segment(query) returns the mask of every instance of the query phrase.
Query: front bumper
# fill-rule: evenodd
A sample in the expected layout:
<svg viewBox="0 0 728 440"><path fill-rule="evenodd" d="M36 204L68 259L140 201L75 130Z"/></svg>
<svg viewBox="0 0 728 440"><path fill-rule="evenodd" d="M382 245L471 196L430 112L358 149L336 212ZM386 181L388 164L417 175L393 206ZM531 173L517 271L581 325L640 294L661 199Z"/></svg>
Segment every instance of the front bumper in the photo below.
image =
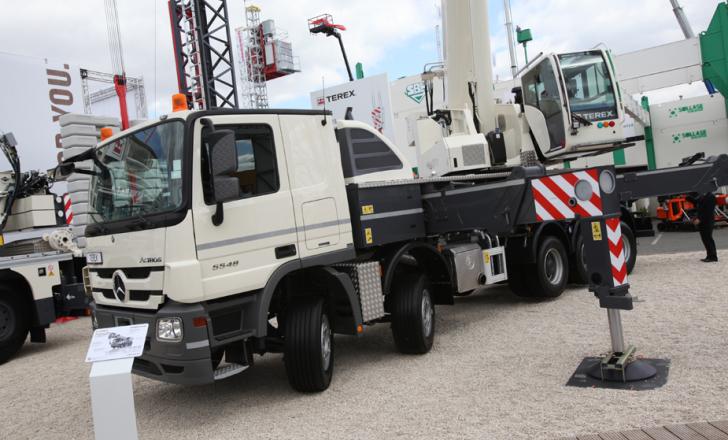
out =
<svg viewBox="0 0 728 440"><path fill-rule="evenodd" d="M154 311L115 308L92 303L92 308L98 327L103 328L135 324L149 324L143 355L134 360L133 372L141 376L172 383L190 385L213 383L214 376L208 327L195 327L192 319L204 317L209 324L209 317L205 309L200 304L188 305L170 301L158 310ZM157 327L157 318L168 317L181 317L183 324L183 339L179 342L168 342L158 341L156 337Z"/></svg>

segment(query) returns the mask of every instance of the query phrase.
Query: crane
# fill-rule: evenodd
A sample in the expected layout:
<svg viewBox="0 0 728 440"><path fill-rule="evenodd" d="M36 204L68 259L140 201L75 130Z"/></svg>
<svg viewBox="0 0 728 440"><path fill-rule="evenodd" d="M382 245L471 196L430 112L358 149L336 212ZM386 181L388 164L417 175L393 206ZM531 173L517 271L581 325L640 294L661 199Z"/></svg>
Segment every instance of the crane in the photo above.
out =
<svg viewBox="0 0 728 440"><path fill-rule="evenodd" d="M168 0L179 92L186 96L189 109L238 108L238 98L232 51L227 5L225 0Z"/></svg>
<svg viewBox="0 0 728 440"><path fill-rule="evenodd" d="M129 120L126 97L127 90L126 85L126 77L120 28L116 0L105 0L105 8L109 49L111 57L114 87L119 100L121 124L123 130L129 128Z"/></svg>

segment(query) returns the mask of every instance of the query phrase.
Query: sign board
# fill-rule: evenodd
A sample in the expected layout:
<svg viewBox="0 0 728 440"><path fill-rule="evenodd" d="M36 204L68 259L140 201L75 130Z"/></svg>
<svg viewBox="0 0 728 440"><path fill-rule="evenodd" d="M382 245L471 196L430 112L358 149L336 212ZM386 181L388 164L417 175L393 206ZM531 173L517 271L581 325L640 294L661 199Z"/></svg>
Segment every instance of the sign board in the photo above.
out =
<svg viewBox="0 0 728 440"><path fill-rule="evenodd" d="M94 331L86 358L86 362L95 362L137 357L142 354L149 324L141 324L98 329Z"/></svg>
<svg viewBox="0 0 728 440"><path fill-rule="evenodd" d="M325 109L332 111L333 116L338 119L344 119L348 107L352 108L353 119L370 125L394 142L395 138L388 79L386 73L362 79L315 91L310 94L312 109L321 110Z"/></svg>
<svg viewBox="0 0 728 440"><path fill-rule="evenodd" d="M414 144L415 134L415 123L418 118L426 116L426 107L425 86L419 74L397 79L391 83L392 110L394 122L394 142L405 154L411 163L416 167L417 161L416 148ZM433 92L434 108L439 109L444 108L444 93L442 79L436 78L433 82Z"/></svg>
<svg viewBox="0 0 728 440"><path fill-rule="evenodd" d="M683 158L691 156L702 151L708 156L728 153L728 147L724 140L728 138L728 121L726 117L725 102L722 96L715 94L679 100L651 106L650 110L655 142L655 153L658 168L677 166Z"/></svg>
<svg viewBox="0 0 728 440"><path fill-rule="evenodd" d="M81 84L80 68L62 60L53 60L0 53L0 101L0 130L13 133L18 143L18 152L23 170L39 169L46 170L55 167L61 152L61 138L58 118L68 112L83 113L84 109ZM0 170L11 169L4 157L0 157Z"/></svg>
<svg viewBox="0 0 728 440"><path fill-rule="evenodd" d="M84 113L84 99L82 89L81 67L70 63L63 59L57 60L24 56L0 52L0 132L13 132L17 141L22 170L47 170L55 167L59 160L62 146L58 120L61 115L68 113ZM119 117L119 105L117 96L113 93L94 98L90 113L101 116ZM89 81L89 94L112 87L112 84ZM135 93L127 93L127 104L132 118L137 107ZM0 153L0 171L9 170L10 166Z"/></svg>

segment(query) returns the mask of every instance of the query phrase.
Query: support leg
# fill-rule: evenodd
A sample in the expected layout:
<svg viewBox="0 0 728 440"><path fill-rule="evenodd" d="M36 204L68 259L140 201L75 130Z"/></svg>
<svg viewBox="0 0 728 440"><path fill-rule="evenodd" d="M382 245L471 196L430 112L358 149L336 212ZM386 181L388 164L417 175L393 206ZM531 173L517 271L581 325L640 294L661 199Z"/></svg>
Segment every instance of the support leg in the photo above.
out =
<svg viewBox="0 0 728 440"><path fill-rule="evenodd" d="M581 226L591 290L599 299L601 307L607 309L612 351L595 364L587 373L591 376L602 381L620 381L624 382L642 380L653 377L657 371L653 366L635 358L636 349L632 346L625 346L620 310L633 310L632 297L629 293L619 215L608 218L594 218L583 221Z"/></svg>

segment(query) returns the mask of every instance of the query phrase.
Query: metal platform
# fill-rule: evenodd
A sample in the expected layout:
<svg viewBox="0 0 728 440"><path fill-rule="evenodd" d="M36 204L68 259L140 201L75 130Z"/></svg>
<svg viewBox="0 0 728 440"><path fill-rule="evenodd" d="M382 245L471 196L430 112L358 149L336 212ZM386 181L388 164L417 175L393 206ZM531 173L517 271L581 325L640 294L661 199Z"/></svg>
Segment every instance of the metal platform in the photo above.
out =
<svg viewBox="0 0 728 440"><path fill-rule="evenodd" d="M677 425L669 425L661 427L648 428L633 430L608 432L599 434L579 435L575 437L563 437L558 440L728 440L728 420L723 421L709 422L701 422Z"/></svg>

